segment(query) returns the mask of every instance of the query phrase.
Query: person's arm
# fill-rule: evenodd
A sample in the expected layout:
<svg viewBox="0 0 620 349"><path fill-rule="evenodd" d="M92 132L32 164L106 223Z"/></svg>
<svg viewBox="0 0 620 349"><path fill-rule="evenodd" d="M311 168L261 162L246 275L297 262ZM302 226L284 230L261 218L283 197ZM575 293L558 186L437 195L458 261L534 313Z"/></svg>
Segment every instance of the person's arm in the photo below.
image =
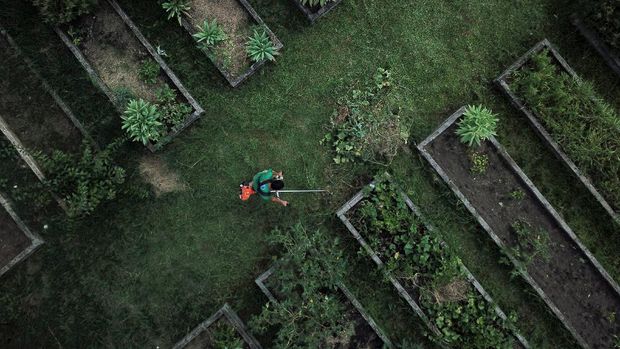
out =
<svg viewBox="0 0 620 349"><path fill-rule="evenodd" d="M272 202L277 203L285 207L289 205L288 201L283 200L278 197L274 196L271 199Z"/></svg>

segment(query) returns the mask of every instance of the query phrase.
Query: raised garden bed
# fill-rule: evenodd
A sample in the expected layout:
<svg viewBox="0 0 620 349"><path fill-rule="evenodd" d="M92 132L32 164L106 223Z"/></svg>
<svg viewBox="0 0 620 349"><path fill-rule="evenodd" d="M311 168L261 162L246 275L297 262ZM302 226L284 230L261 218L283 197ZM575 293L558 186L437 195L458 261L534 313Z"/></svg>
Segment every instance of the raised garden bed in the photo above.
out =
<svg viewBox="0 0 620 349"><path fill-rule="evenodd" d="M164 116L162 121L166 127L165 135L154 144L148 142L147 147L154 152L169 142L198 118L203 112L202 108L183 85L166 63L114 0L102 0L92 14L83 16L69 25L55 28L57 34L80 62L96 86L102 90L120 113L124 112L129 98L142 99L157 106L160 111L169 110L182 107L188 109L187 114L168 117ZM158 92L165 88L170 90L174 96L169 100L163 100Z"/></svg>
<svg viewBox="0 0 620 349"><path fill-rule="evenodd" d="M337 296L343 302L349 303L349 310L346 315L354 324L354 332L352 337L346 348L354 349L357 348L393 348L392 344L383 331L344 284L338 284L338 290L342 293ZM273 284L277 283L277 266L273 266L256 278L255 282L261 290L271 302L277 303L278 299L270 289L274 289Z"/></svg>
<svg viewBox="0 0 620 349"><path fill-rule="evenodd" d="M586 172L578 167L565 152L566 146L572 144L563 144L555 141L558 136L565 138L564 135L552 135L543 121L543 120L528 104L511 85L515 75L520 73L531 64L532 58L546 50L560 71L570 75L577 81L581 83L580 79L575 72L568 64L548 40L545 39L536 45L520 58L496 79L495 81L504 94L506 94L514 106L523 112L527 119L541 139L550 149L570 170L584 185L612 218L615 222L620 223L620 216L617 205L609 197L609 193L601 193L593 184L593 182L604 182L599 173L592 171ZM559 114L557 124L561 124L562 120L566 120ZM581 125L573 125L573 127L581 127Z"/></svg>
<svg viewBox="0 0 620 349"><path fill-rule="evenodd" d="M0 192L0 204L2 208L0 211L0 277L16 265L32 254L39 246L43 244L43 240L36 234L29 230L16 214L6 198Z"/></svg>
<svg viewBox="0 0 620 349"><path fill-rule="evenodd" d="M440 339L440 344L448 345L442 338L445 334L444 330L437 327L438 321L437 314L430 303L422 299L422 294L436 291L432 278L433 271L440 270L444 273L443 278L449 278L445 285L458 285L460 297L447 296L441 301L436 297L437 303L454 304L467 304L470 299L487 306L498 320L494 327L500 332L510 329L513 346L519 348L529 348L528 342L508 321L507 317L473 275L458 258L450 258L446 244L437 236L433 227L426 224L419 210L402 190L398 189L389 175L385 174L382 178L360 191L337 211L337 215L365 251L379 267L385 271L386 276L400 294L423 321L432 333L434 337ZM370 209L371 214L378 217L382 214L369 199L377 195L381 195L394 200L396 206L409 217L412 217L412 225L408 222L402 222L405 229L415 224L416 234L422 237L417 245L407 240L405 248L399 248L406 243L387 232L378 232L379 238L374 240L369 236L364 237L361 232L371 227L372 223L367 221L363 214L358 214L359 210ZM428 260L455 261L454 272L448 272L452 268L441 265L437 268L422 266L422 261ZM408 260L416 279L396 266L392 267L388 264L396 262L392 257ZM421 255L417 252L409 252L425 244L427 247L417 251L426 251L430 257L416 260ZM390 216L390 224L396 224L397 216ZM440 248L437 252L432 246L434 240ZM396 248L397 252L389 251L388 244ZM443 294L440 290L434 294ZM450 343L455 346L459 343ZM358 230L357 226L363 229ZM381 190L380 194L376 190ZM378 184L381 188L377 189Z"/></svg>
<svg viewBox="0 0 620 349"><path fill-rule="evenodd" d="M39 152L49 155L55 150L71 153L78 152L84 138L95 144L88 134L67 105L41 76L30 59L23 54L12 38L1 26L0 28L0 57L3 63L3 68L0 72L2 79L0 86L0 131L15 148L24 161L43 183L46 179L44 171L35 158L34 153ZM55 197L62 208L67 209L60 197Z"/></svg>
<svg viewBox="0 0 620 349"><path fill-rule="evenodd" d="M596 30L587 25L578 15L574 14L571 17L571 21L578 31L599 54L616 75L620 76L620 53L616 50L612 49L601 37Z"/></svg>
<svg viewBox="0 0 620 349"><path fill-rule="evenodd" d="M256 27L265 31L278 51L284 46L273 32L269 29L247 0L190 0L188 4L191 8L188 12L189 16L183 14L181 21L182 25L191 36L197 33L197 27L201 27L205 20L211 21L215 20L223 29L227 39L212 49L202 49L232 87L236 87L260 69L267 61L252 62L246 52L246 42Z"/></svg>
<svg viewBox="0 0 620 349"><path fill-rule="evenodd" d="M191 349L214 348L227 347L231 348L258 349L263 348L251 334L247 332L246 327L243 322L232 308L228 304L224 304L219 310L206 320L199 325L173 346L173 349Z"/></svg>
<svg viewBox="0 0 620 349"><path fill-rule="evenodd" d="M461 142L455 132L457 122L466 110L464 106L453 114L434 132L418 146L419 150L505 254L525 279L534 289L583 348L611 348L614 344L614 336L620 333L620 321L610 321L620 309L620 290L618 286L549 203L507 153L494 137L482 143L477 152L488 156L488 168L484 173L472 174L468 155L471 150ZM519 256L520 237L514 223L519 221L528 222L532 228L548 238L545 254L526 263Z"/></svg>
<svg viewBox="0 0 620 349"><path fill-rule="evenodd" d="M297 7L312 24L317 20L325 15L339 4L343 0L335 0L331 1L324 6L320 6L310 7L302 4L300 0L292 0Z"/></svg>

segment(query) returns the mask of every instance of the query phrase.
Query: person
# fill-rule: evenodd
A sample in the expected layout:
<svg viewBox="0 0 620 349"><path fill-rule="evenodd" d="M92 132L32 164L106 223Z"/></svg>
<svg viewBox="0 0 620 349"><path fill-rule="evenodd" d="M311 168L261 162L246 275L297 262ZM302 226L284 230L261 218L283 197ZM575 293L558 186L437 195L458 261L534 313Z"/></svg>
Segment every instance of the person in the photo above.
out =
<svg viewBox="0 0 620 349"><path fill-rule="evenodd" d="M252 184L252 189L265 201L270 201L285 206L289 206L288 201L283 200L276 196L272 191L280 190L284 188L283 173L282 171L276 172L271 169L267 169L258 173L253 177Z"/></svg>

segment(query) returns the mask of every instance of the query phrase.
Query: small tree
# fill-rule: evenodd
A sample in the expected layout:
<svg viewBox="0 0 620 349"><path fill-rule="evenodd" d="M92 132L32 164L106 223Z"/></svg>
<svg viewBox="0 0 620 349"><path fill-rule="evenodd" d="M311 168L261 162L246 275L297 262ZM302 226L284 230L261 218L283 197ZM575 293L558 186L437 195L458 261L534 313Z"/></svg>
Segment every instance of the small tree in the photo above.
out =
<svg viewBox="0 0 620 349"><path fill-rule="evenodd" d="M498 120L495 115L488 109L480 105L481 106L468 106L465 111L463 119L458 123L458 127L456 132L460 137L461 141L469 146L473 146L475 143L478 147L481 143L481 142L488 139L492 136L496 136L496 129Z"/></svg>

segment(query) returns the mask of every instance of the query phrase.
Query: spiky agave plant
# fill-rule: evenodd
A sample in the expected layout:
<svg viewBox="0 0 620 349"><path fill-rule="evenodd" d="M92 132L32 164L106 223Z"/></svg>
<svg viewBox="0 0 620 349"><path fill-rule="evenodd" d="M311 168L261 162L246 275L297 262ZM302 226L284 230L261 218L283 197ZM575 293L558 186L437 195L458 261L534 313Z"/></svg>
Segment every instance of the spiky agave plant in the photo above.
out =
<svg viewBox="0 0 620 349"><path fill-rule="evenodd" d="M251 60L255 62L260 62L266 60L275 61L275 56L279 54L279 53L274 44L269 37L265 30L261 30L263 31L254 30L253 36L249 37L249 39L246 45L246 50Z"/></svg>
<svg viewBox="0 0 620 349"><path fill-rule="evenodd" d="M197 26L198 32L192 35L199 44L201 48L210 48L214 47L221 42L227 39L227 37L222 28L220 27L215 19L210 23L206 18L202 26Z"/></svg>
<svg viewBox="0 0 620 349"><path fill-rule="evenodd" d="M463 119L458 123L458 127L456 132L460 137L461 142L471 146L475 144L479 146L481 142L488 139L492 136L496 136L496 129L498 120L491 110L490 110L481 105L477 106L468 106L465 111Z"/></svg>
<svg viewBox="0 0 620 349"><path fill-rule="evenodd" d="M150 141L157 142L163 134L163 124L160 122L161 116L156 106L142 99L137 100L133 99L130 100L122 117L123 120L122 127L134 141L139 141L146 145Z"/></svg>
<svg viewBox="0 0 620 349"><path fill-rule="evenodd" d="M189 0L172 0L168 1L162 2L162 6L168 15L168 20L176 17L178 21L179 25L182 25L181 20L181 15L185 15L189 16L189 11L191 8L189 5Z"/></svg>

